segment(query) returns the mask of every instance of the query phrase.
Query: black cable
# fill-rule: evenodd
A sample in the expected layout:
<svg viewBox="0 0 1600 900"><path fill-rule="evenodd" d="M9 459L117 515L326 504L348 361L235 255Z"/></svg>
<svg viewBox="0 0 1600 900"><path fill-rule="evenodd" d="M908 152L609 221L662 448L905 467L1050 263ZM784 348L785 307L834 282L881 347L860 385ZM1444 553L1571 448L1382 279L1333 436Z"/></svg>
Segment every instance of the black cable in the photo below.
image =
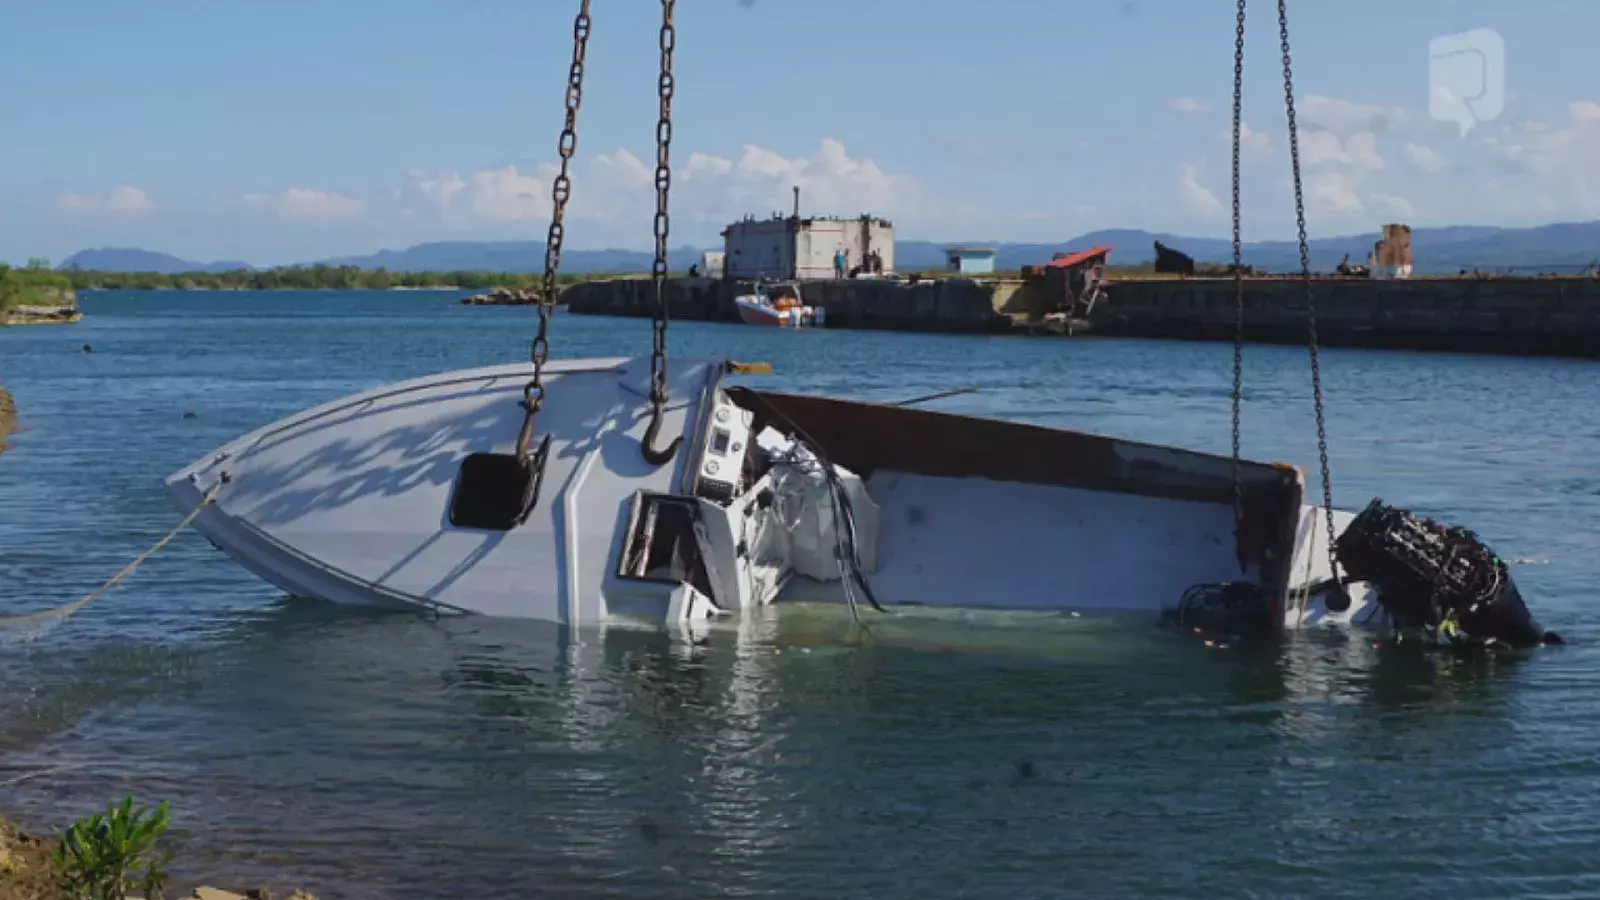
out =
<svg viewBox="0 0 1600 900"><path fill-rule="evenodd" d="M790 428L794 436L798 437L817 458L829 483L833 506L835 532L845 536L848 542L848 559L850 572L873 608L881 613L886 611L876 599L864 575L861 571L855 535L854 518L846 492L831 461L819 442L779 409L754 390L743 386L729 386L725 390L731 400L746 397L759 403L769 416L779 419ZM848 528L841 529L839 519L841 508L846 515Z"/></svg>

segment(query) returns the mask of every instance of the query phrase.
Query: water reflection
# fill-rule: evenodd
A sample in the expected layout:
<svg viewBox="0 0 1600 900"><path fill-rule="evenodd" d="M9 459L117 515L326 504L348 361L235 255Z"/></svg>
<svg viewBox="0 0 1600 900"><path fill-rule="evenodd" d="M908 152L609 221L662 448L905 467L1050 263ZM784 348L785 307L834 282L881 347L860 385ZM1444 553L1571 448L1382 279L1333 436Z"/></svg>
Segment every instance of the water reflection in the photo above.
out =
<svg viewBox="0 0 1600 900"><path fill-rule="evenodd" d="M1195 865L1284 866L1283 843L1312 842L1328 866L1414 825L1411 818L1373 818L1366 805L1443 803L1409 774L1418 760L1457 779L1499 771L1514 735L1507 695L1527 664L1401 656L1331 632L1248 648L1209 649L1187 636L1133 623L922 612L880 622L863 642L841 609L801 608L735 622L695 644L657 631L611 628L572 632L545 623L380 613L289 600L227 623L178 667L133 650L101 648L80 670L56 659L59 692L83 691L82 714L94 717L93 739L80 739L69 721L44 744L11 744L14 766L72 766L0 791L0 802L49 817L129 790L174 801L191 876L352 888L347 896L398 897L520 890L531 876L554 893L622 892L645 898L785 890L799 864L849 884L837 893L860 897L979 878L1020 891L1072 858L1075 871L1132 892L1131 871L1179 879ZM1283 840L1248 847L1200 839L1208 832L1279 835Z"/></svg>

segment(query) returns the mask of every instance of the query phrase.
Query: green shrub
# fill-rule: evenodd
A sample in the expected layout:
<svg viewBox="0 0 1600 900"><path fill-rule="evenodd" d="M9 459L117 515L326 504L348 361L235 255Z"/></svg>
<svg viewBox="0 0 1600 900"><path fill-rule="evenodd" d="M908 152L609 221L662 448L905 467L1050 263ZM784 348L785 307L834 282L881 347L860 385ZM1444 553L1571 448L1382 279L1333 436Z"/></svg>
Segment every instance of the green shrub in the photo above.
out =
<svg viewBox="0 0 1600 900"><path fill-rule="evenodd" d="M170 825L168 804L164 802L153 811L143 806L136 808L130 796L119 805L113 804L107 810L78 820L67 831L52 857L62 896L71 900L126 900L131 887L150 900L161 897L168 876L164 868L171 858L171 853L156 853L154 846Z"/></svg>
<svg viewBox="0 0 1600 900"><path fill-rule="evenodd" d="M30 268L16 269L0 263L0 311L13 307L30 305L55 306L60 304L71 295L72 285L70 279L47 269Z"/></svg>

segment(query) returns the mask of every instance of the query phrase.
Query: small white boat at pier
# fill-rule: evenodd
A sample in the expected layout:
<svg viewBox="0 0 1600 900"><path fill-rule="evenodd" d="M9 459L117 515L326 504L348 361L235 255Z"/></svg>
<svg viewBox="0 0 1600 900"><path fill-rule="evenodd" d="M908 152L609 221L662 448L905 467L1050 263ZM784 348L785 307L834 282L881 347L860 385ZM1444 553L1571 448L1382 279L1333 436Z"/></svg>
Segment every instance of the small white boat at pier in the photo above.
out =
<svg viewBox="0 0 1600 900"><path fill-rule="evenodd" d="M743 324L767 327L823 327L826 321L826 309L807 305L803 302L799 282L788 281L766 286L757 285L752 293L736 297L734 303Z"/></svg>

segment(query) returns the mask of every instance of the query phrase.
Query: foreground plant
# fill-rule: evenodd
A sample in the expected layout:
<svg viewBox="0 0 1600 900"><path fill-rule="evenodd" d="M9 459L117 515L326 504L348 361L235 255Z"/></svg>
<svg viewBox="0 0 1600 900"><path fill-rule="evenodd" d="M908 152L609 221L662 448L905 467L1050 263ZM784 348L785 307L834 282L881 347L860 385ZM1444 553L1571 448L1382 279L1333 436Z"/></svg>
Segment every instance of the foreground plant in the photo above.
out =
<svg viewBox="0 0 1600 900"><path fill-rule="evenodd" d="M113 804L106 811L80 819L69 828L52 856L62 896L71 900L126 900L131 888L149 900L161 898L168 875L164 868L172 857L168 852L158 853L154 846L170 825L169 806L164 802L153 811L142 805L136 808L130 796L119 805Z"/></svg>

